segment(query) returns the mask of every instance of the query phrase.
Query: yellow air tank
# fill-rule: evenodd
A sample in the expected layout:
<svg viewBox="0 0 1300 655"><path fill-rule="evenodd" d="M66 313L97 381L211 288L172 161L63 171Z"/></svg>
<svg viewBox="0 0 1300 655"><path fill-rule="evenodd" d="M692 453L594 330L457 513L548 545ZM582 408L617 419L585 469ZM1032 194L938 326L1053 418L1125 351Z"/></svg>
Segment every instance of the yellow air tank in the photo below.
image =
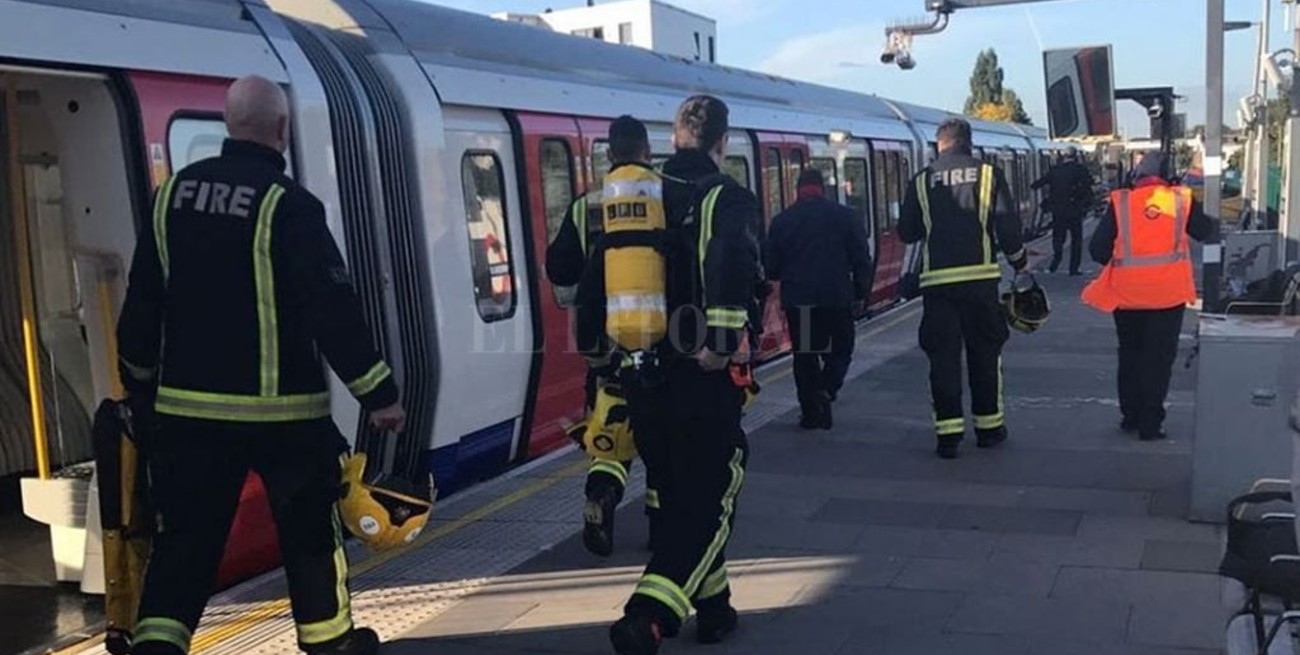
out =
<svg viewBox="0 0 1300 655"><path fill-rule="evenodd" d="M625 165L612 170L606 178L602 198L603 221L606 247L604 255L606 298L606 333L620 348L632 352L650 350L666 336L668 322L667 311L665 260L659 249L666 223L662 199L662 180L654 169L638 165Z"/></svg>

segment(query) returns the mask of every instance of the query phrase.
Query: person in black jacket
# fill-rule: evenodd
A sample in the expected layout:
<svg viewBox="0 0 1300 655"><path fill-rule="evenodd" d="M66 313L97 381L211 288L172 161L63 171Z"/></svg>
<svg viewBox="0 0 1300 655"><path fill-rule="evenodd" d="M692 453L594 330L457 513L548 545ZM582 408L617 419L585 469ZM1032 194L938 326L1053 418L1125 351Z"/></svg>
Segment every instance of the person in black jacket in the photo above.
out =
<svg viewBox="0 0 1300 655"><path fill-rule="evenodd" d="M1090 172L1077 158L1077 153L1071 151L1066 160L1051 168L1046 174L1031 185L1034 191L1048 186L1048 196L1043 207L1053 215L1053 246L1054 254L1049 270L1055 274L1061 264L1065 241L1068 235L1071 247L1068 273L1073 276L1080 275L1080 264L1083 240L1083 219L1093 201L1093 179Z"/></svg>
<svg viewBox="0 0 1300 655"><path fill-rule="evenodd" d="M852 306L854 301L866 298L871 289L872 266L864 224L854 216L852 210L826 197L823 176L817 169L807 168L799 176L797 202L774 218L767 238L765 264L768 279L781 282L781 300L794 350L794 375L802 413L799 425L807 429L832 427L831 403L837 395L851 362L855 336Z"/></svg>
<svg viewBox="0 0 1300 655"><path fill-rule="evenodd" d="M372 655L379 647L374 631L353 626L349 608L346 559L334 509L339 496L341 439L331 417L328 388L318 353L322 354L380 429L402 430L405 418L391 370L376 352L342 258L326 226L323 204L285 175L289 104L282 88L263 78L246 76L229 87L225 117L230 135L219 156L190 165L159 186L149 225L140 233L118 330L122 377L134 407L153 405L159 433L144 446L159 523L145 577L133 647L134 655L185 655L215 580L227 535L249 470L257 471L267 487L289 586L300 649L315 655Z"/></svg>
<svg viewBox="0 0 1300 655"><path fill-rule="evenodd" d="M1027 262L1021 223L1001 170L972 156L970 123L954 117L941 124L937 131L939 157L913 179L906 196L897 232L905 243L920 243L922 266L919 282L923 299L923 317L920 328L920 344L930 359L930 381L939 457L955 459L966 430L962 402L962 351L965 346L978 447L993 447L1007 439L1002 394L1001 350L1010 333L1000 302L998 288L1002 273L996 257L999 248L1016 271L1023 270Z"/></svg>
<svg viewBox="0 0 1300 655"><path fill-rule="evenodd" d="M749 450L741 422L743 391L727 369L740 355L759 271L758 199L719 170L728 134L728 109L722 101L709 96L693 96L679 106L672 136L677 153L663 165L663 196L667 225L661 250L665 255L669 334L658 347L656 370L643 369L631 379L623 374L637 450L659 486L661 521L652 556L621 618L609 630L614 649L622 655L655 655L663 637L675 637L693 607L697 612L696 639L707 644L720 641L737 626L737 614L732 607L724 557ZM608 352L610 340L604 334L603 244L598 244L578 287L577 345L593 357Z"/></svg>
<svg viewBox="0 0 1300 655"><path fill-rule="evenodd" d="M596 189L576 199L569 208L561 226L546 252L546 271L551 283L557 286L556 298L570 298L581 279L591 252L603 233L602 190ZM612 555L615 510L623 498L632 461L621 462L593 458L586 480L583 542L588 551L602 557ZM645 124L633 117L624 115L612 121L608 131L611 172L623 166L650 166L651 149ZM585 403L588 411L593 410L599 378L616 376L615 369L598 366L588 366ZM653 481L648 481L645 508L650 524L650 540L652 548L656 532L658 492Z"/></svg>

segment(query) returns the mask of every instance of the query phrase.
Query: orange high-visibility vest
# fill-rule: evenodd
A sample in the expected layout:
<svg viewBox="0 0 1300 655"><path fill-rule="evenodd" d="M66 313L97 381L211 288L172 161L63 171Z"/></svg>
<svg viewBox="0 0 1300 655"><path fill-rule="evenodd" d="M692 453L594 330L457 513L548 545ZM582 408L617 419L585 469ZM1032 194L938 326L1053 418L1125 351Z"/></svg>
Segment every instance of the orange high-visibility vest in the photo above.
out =
<svg viewBox="0 0 1300 655"><path fill-rule="evenodd" d="M1082 295L1083 302L1102 311L1111 312L1117 309L1166 309L1193 302L1197 299L1187 234L1192 204L1191 189L1184 187L1159 184L1112 192L1110 200L1114 208L1118 228L1111 261L1103 269L1099 277L1085 288Z"/></svg>

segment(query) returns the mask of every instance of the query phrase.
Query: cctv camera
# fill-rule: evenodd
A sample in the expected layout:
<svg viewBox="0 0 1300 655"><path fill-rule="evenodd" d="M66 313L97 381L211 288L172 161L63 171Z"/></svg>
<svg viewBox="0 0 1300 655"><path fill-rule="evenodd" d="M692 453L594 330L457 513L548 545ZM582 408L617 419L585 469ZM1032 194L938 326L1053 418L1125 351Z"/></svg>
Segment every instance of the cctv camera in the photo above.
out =
<svg viewBox="0 0 1300 655"><path fill-rule="evenodd" d="M1147 111L1150 119L1158 119L1162 117L1164 113L1164 104L1158 102L1149 107Z"/></svg>
<svg viewBox="0 0 1300 655"><path fill-rule="evenodd" d="M905 70L912 70L916 65L914 60L909 53L904 52L899 54L896 59L896 62L900 69Z"/></svg>
<svg viewBox="0 0 1300 655"><path fill-rule="evenodd" d="M886 65L894 63L895 59L895 54L891 49L887 49L883 51L880 57L881 63Z"/></svg>
<svg viewBox="0 0 1300 655"><path fill-rule="evenodd" d="M1262 59L1264 71L1270 83L1277 88L1282 89L1286 88L1287 80L1281 69L1275 60L1271 56L1267 56Z"/></svg>

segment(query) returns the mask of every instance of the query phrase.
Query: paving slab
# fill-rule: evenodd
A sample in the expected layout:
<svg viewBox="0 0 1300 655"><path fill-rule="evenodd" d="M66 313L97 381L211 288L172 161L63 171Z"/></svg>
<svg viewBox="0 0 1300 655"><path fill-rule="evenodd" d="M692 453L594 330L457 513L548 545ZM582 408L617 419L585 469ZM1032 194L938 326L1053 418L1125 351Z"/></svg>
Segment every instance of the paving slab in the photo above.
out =
<svg viewBox="0 0 1300 655"><path fill-rule="evenodd" d="M1216 569L1222 530L1185 520L1195 386L1193 372L1176 367L1167 423L1174 438L1164 443L1144 444L1116 430L1115 339L1111 320L1076 302L1083 279L1043 275L1055 312L1048 326L1031 336L1015 334L1005 351L1006 403L1012 438L1003 449L980 451L968 440L959 461L934 458L925 359L916 346L918 310L913 304L864 327L849 379L835 408L834 431L800 431L787 362L764 369L762 405L751 419L751 461L727 558L742 629L725 644L705 648L693 642L690 623L663 653L958 655L1207 655L1221 648L1225 624ZM606 560L586 553L579 538L581 473L572 471L531 498L487 516L428 548L459 552L490 549L531 554L480 581L438 614L397 636L384 652L393 655L481 653L488 655L610 652L606 634L647 558L639 469L617 516L617 553ZM576 453L501 488L510 494L582 460ZM477 505L456 508L455 516L475 516ZM503 541L502 526L515 531Z"/></svg>

